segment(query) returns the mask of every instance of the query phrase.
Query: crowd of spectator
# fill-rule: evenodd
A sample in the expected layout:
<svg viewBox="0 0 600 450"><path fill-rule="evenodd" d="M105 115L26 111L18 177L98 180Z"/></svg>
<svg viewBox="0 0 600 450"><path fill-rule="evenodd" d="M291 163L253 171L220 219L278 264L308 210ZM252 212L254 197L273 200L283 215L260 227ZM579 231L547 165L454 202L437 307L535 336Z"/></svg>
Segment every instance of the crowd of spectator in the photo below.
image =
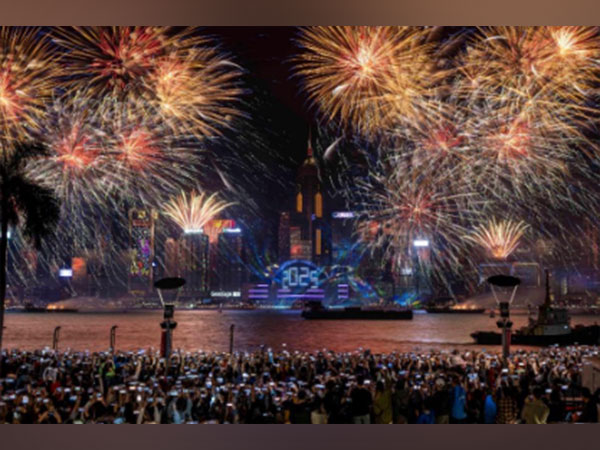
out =
<svg viewBox="0 0 600 450"><path fill-rule="evenodd" d="M167 361L152 350L133 352L55 352L48 349L30 352L14 350L3 352L0 370L0 423L177 423L285 423L300 424L349 423L366 424L525 423L598 422L598 394L582 386L583 357L598 355L598 349L590 347L549 348L536 351L516 351L505 362L498 353L469 350L446 352L372 354L368 349L345 354L325 350L312 353L289 351L284 348L279 350L265 349L231 354L211 352L174 352Z"/></svg>

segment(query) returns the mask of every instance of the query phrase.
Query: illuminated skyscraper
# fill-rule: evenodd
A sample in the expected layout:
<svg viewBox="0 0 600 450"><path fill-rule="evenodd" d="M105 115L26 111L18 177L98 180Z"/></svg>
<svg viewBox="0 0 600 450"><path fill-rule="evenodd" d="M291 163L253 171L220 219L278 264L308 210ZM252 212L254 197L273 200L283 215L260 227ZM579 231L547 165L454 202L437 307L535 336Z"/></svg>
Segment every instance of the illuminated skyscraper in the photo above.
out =
<svg viewBox="0 0 600 450"><path fill-rule="evenodd" d="M312 260L320 263L328 253L325 243L325 229L323 219L323 195L320 190L319 171L314 157L309 135L306 158L299 169L297 176L297 186L293 211L281 213L279 228L279 259L281 264L289 258L295 259Z"/></svg>
<svg viewBox="0 0 600 450"><path fill-rule="evenodd" d="M200 296L207 295L209 291L209 238L205 233L198 231L192 232L184 233L181 239L181 258L183 266L181 272L186 282L184 290L187 295L194 296Z"/></svg>
<svg viewBox="0 0 600 450"><path fill-rule="evenodd" d="M172 238L167 238L165 245L165 276L170 277L176 277L181 276L181 267L180 244L176 239Z"/></svg>
<svg viewBox="0 0 600 450"><path fill-rule="evenodd" d="M217 265L218 291L212 290L211 295L213 298L220 297L224 300L239 299L241 296L242 285L244 281L243 248L243 238L240 228L225 228L219 235L218 239L217 250L218 260Z"/></svg>
<svg viewBox="0 0 600 450"><path fill-rule="evenodd" d="M136 209L129 212L129 244L130 258L128 276L128 286L130 292L137 292L144 293L152 289L153 275L152 265L154 256L154 238L155 212L147 209Z"/></svg>
<svg viewBox="0 0 600 450"><path fill-rule="evenodd" d="M290 213L286 211L287 212L281 212L280 216L278 232L278 251L279 263L282 263L286 261L290 258L290 245L291 241L290 234Z"/></svg>

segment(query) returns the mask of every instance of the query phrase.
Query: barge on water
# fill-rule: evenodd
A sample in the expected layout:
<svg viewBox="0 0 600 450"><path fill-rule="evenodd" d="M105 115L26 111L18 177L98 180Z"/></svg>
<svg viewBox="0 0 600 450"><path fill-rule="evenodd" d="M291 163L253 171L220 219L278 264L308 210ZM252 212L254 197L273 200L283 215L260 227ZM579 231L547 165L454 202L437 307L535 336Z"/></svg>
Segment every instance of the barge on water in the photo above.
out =
<svg viewBox="0 0 600 450"><path fill-rule="evenodd" d="M302 312L301 316L306 319L311 320L412 320L414 312L410 309L391 308L387 309L383 308L359 307L331 308L324 307L320 301L310 301L306 306Z"/></svg>
<svg viewBox="0 0 600 450"><path fill-rule="evenodd" d="M444 307L436 306L429 306L425 308L426 312L432 314L482 314L486 312L485 308L469 307L454 307L448 306Z"/></svg>

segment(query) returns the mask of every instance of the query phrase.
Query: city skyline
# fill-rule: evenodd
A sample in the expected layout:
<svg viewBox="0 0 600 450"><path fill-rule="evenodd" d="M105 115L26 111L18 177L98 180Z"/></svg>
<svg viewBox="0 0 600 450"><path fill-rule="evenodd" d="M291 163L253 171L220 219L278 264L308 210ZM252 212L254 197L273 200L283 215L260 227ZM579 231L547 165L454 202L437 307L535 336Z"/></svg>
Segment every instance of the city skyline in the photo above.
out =
<svg viewBox="0 0 600 450"><path fill-rule="evenodd" d="M417 298L427 285L432 296L457 290L473 293L480 283L482 262L491 268L505 260L567 270L593 269L598 263L598 225L592 213L598 200L593 121L598 107L594 87L598 75L597 54L600 48L597 29L590 27L253 27L249 28L143 27L45 27L4 29L2 36L11 57L30 62L6 71L2 138L8 147L16 140L39 140L51 153L28 165L28 177L55 191L63 206L56 233L43 241L39 253L29 249L18 228L11 230L9 278L17 291L37 278L62 285L75 257L102 284L126 285L129 292L139 292L137 277L148 290L156 274L167 274L166 261L180 255L189 267L217 267L215 256L207 256L218 243L196 235L213 216L235 221L259 263L245 261L245 266L273 266L259 261L269 258L281 265L292 259L308 261L327 274L341 252L335 247L334 213L353 213L352 239L346 239L355 266L374 264L373 269L360 269L386 279L393 288L375 297L396 298L396 288L408 289L406 277L418 278ZM207 275L179 269L194 281L186 289L210 292ZM174 250L180 241L193 250Z"/></svg>

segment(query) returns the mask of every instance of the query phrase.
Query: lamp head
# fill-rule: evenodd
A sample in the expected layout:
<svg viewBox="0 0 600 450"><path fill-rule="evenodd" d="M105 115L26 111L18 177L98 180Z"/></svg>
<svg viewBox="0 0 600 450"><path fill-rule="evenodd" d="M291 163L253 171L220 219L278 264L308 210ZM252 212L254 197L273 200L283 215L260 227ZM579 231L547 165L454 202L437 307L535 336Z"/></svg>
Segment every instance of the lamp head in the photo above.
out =
<svg viewBox="0 0 600 450"><path fill-rule="evenodd" d="M169 305L173 305L177 299L181 287L185 286L185 281L183 278L175 277L168 277L155 281L154 286L158 291L160 300L163 307L167 307L166 306L163 296L163 291L176 291L173 296L172 301L167 304Z"/></svg>
<svg viewBox="0 0 600 450"><path fill-rule="evenodd" d="M506 304L511 304L514 300L515 295L518 287L521 282L519 278L508 275L497 274L489 277L487 280L491 287L492 292L497 304L505 303Z"/></svg>

